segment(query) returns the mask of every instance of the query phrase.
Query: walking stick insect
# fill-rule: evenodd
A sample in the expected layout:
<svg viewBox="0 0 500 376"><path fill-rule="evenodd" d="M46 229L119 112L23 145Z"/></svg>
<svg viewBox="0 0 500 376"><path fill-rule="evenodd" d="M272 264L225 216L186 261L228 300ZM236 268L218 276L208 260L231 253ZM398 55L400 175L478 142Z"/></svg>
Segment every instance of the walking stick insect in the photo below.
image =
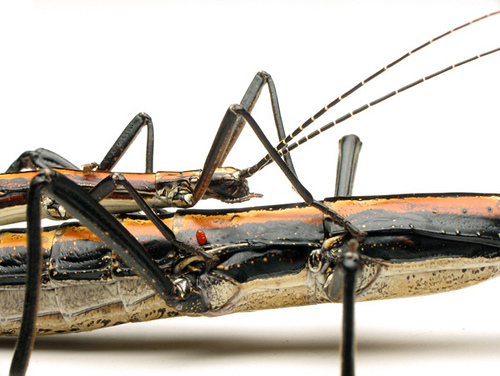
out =
<svg viewBox="0 0 500 376"><path fill-rule="evenodd" d="M244 110L244 107L243 110L240 106L240 108L233 108L233 110L234 110L239 114L243 115L243 112L238 112L236 111ZM356 233L351 227L351 234L355 237L356 237ZM349 226L344 223L344 224L347 228ZM354 111L354 113L359 112L361 111ZM250 118L246 119L249 120L250 120ZM291 147L288 149L292 149ZM362 238L362 236L359 237Z"/></svg>

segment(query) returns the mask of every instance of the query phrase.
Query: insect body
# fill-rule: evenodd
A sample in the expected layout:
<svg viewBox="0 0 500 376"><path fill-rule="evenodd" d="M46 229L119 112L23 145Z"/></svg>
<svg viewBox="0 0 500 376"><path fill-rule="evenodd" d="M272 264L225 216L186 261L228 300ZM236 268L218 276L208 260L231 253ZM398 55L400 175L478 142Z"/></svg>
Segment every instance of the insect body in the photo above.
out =
<svg viewBox="0 0 500 376"><path fill-rule="evenodd" d="M196 185L199 180L201 171L187 171L185 172L160 172L148 174L125 174L126 179L132 183L134 187L148 203L151 207L156 209L168 207L189 207L195 204L193 197ZM36 171L0 174L0 225L10 224L25 221L26 203L30 182L37 173ZM214 172L209 185L201 198L217 199L229 203L242 202L261 195L249 192L247 180L238 178L236 168L218 168ZM116 214L133 212L138 210L137 206L127 193L122 189L118 188L101 200L102 205L109 211ZM58 169L58 171L87 190L96 192L96 187L112 174L108 172L65 170ZM56 220L69 219L69 214L53 200L48 198L43 201L45 217Z"/></svg>
<svg viewBox="0 0 500 376"><path fill-rule="evenodd" d="M177 239L195 244L195 232L203 230L208 240L203 249L215 257L216 262L208 266L168 244L150 221L140 217L123 217L120 221L142 244L166 275L176 281L188 281L192 288L173 306L168 305L99 239L87 229L76 223L65 224L47 229L42 233L44 261L37 334L50 334L91 330L123 323L186 315L218 315L244 311L341 301L343 297L337 267L341 255L346 249L347 232L313 208L301 204L221 211L179 212L165 216L163 220L176 234ZM500 197L495 195L433 194L423 195L328 199L323 202L365 230L368 235L360 245L360 252L364 266L357 282L356 301L363 301L423 295L463 288L497 276L500 270ZM5 231L0 234L0 265L1 333L18 334L25 286L26 232Z"/></svg>

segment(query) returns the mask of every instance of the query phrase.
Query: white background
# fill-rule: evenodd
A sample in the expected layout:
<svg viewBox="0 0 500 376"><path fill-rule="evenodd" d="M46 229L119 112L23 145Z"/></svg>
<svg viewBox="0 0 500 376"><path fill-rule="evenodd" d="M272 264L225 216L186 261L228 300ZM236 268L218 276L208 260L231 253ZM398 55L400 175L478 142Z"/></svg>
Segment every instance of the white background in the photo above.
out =
<svg viewBox="0 0 500 376"><path fill-rule="evenodd" d="M96 1L34 1L30 4L0 7L2 56L0 75L1 136L0 171L4 170L21 152L43 146L62 154L77 165L101 159L128 121L141 110L153 116L156 139L155 170L200 169L227 106L240 100L256 71L268 70L276 82L286 129L292 130L340 94L411 49L445 31L487 13L500 9L500 1L349 2L345 1L256 1L252 2ZM293 154L299 176L317 199L332 195L339 137L356 132L364 143L359 162L354 193L358 195L452 191L493 193L499 191L498 163L500 76L500 53L455 70L387 101L322 135ZM89 333L38 339L29 374L71 375L202 374L337 374L341 306L328 305L235 315L213 319L178 319L130 325ZM358 352L358 375L398 375L496 373L500 366L499 282L493 281L467 290L423 298L358 304L357 308ZM500 15L442 40L393 68L324 116L319 126L414 80L469 57L500 46ZM251 179L252 190L265 194L265 198L246 205L294 202L300 200L273 165ZM245 132L226 164L242 168L258 161L265 153L250 132ZM138 172L144 168L143 136L115 170ZM254 114L270 136L275 137L265 90ZM6 373L14 344L13 339L0 339L0 373ZM202 207L222 207L218 202L207 202Z"/></svg>

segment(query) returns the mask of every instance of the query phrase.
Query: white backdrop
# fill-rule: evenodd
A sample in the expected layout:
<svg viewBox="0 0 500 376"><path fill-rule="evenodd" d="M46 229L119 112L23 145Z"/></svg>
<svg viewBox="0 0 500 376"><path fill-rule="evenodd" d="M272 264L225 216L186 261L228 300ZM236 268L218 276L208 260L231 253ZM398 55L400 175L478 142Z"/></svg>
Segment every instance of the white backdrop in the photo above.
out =
<svg viewBox="0 0 500 376"><path fill-rule="evenodd" d="M124 127L140 110L151 114L155 125L155 170L200 169L227 106L239 101L257 70L267 70L275 79L286 129L291 130L355 84L414 47L454 27L500 8L500 1L427 1L413 2L283 1L225 2L129 1L34 1L30 4L1 5L2 61L0 92L2 111L0 172L4 170L21 152L43 146L60 153L77 165L101 159ZM498 164L500 76L500 52L453 71L380 104L305 145L293 154L299 176L317 199L333 195L338 139L345 134L357 133L364 142L357 173L354 195L456 191L493 193L499 190ZM327 305L237 315L212 319L179 319L130 325L90 333L38 339L29 374L74 375L105 374L256 374L337 374L341 306ZM423 298L361 304L357 305L358 375L413 375L451 373L462 375L499 368L500 326L498 322L498 280L466 290ZM479 53L499 47L500 21L499 15L430 46L388 72L326 114L319 126L414 80ZM252 189L266 196L245 206L301 201L273 165L251 179ZM246 168L265 154L250 131L245 131L226 164ZM144 169L143 135L115 170L137 172ZM270 136L275 138L266 90L254 114ZM0 338L0 372L7 372L14 341ZM205 202L200 207L222 207L218 202Z"/></svg>

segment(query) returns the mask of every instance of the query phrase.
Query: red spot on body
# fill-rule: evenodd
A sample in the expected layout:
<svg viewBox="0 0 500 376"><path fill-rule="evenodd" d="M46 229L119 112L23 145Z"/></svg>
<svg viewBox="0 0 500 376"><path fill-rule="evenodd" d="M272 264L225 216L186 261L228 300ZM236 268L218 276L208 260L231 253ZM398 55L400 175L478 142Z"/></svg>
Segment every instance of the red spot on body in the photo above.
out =
<svg viewBox="0 0 500 376"><path fill-rule="evenodd" d="M207 243L207 239L206 235L203 230L198 230L196 233L196 238L199 244L201 245L205 245Z"/></svg>

